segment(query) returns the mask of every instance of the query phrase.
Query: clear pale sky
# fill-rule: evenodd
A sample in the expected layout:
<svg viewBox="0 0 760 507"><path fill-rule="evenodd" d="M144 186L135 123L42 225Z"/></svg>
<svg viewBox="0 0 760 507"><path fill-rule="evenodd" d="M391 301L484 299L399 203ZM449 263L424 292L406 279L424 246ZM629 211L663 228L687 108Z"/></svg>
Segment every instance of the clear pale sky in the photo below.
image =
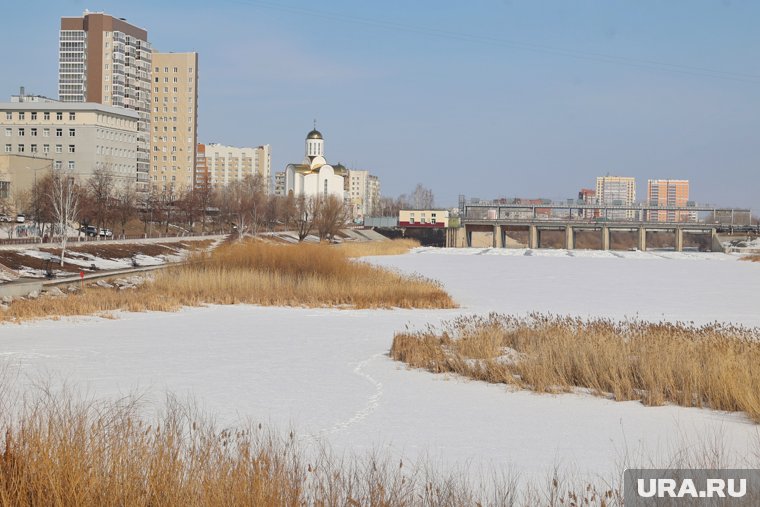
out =
<svg viewBox="0 0 760 507"><path fill-rule="evenodd" d="M325 138L327 161L371 171L380 176L384 196L410 192L418 181L434 190L438 205L455 205L457 196L574 198L581 187L593 187L595 176L609 174L637 177L639 198L645 198L647 178L690 178L693 200L760 209L760 18L760 2L685 0L538 1L534 0L406 1L363 2L340 0L330 2L227 0L197 2L41 0L32 2L2 2L0 100L6 100L24 84L28 93L57 96L57 39L60 16L80 16L84 9L107 12L146 29L154 48L161 51L197 51L200 55L199 141L239 145L271 144L273 172L303 157L304 139L315 117Z"/></svg>

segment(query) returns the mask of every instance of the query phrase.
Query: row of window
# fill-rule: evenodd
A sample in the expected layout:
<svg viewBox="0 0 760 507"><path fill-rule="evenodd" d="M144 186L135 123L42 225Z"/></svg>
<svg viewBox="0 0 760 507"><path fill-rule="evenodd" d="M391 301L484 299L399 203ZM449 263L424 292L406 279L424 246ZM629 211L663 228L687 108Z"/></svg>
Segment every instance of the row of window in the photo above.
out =
<svg viewBox="0 0 760 507"><path fill-rule="evenodd" d="M26 111L17 111L17 119L21 121L26 120ZM76 112L68 112L68 117L69 121L76 121ZM38 120L38 112L34 111L30 112L30 120ZM43 120L51 120L51 112L42 112ZM64 112L56 112L56 121L63 121ZM6 111L6 120L10 121L13 120L13 111Z"/></svg>
<svg viewBox="0 0 760 507"><path fill-rule="evenodd" d="M159 107L155 105L153 113L154 112L155 113L161 112L168 113L168 106L164 106L162 111L159 111ZM176 113L178 112L178 108L177 106L173 106L171 112ZM187 112L188 114L192 114L193 110L193 108L192 107L188 107Z"/></svg>
<svg viewBox="0 0 760 507"><path fill-rule="evenodd" d="M26 145L22 144L17 144L17 153L26 153ZM50 153L50 144L42 144L42 153L46 154ZM38 153L38 144L31 144L29 152L32 153ZM55 153L63 153L63 145L57 144L55 147ZM5 144L5 153L12 153L12 144ZM68 145L68 153L75 153L76 149L75 145Z"/></svg>
<svg viewBox="0 0 760 507"><path fill-rule="evenodd" d="M17 129L17 135L20 137L25 137L26 133L26 128L22 127ZM38 137L38 128L29 128L30 137ZM50 128L42 128L42 137L50 137ZM64 129L60 128L56 128L55 133L56 137L63 137L63 133ZM12 137L12 128L8 127L5 130L5 137ZM76 129L72 128L67 130L70 137L76 137Z"/></svg>
<svg viewBox="0 0 760 507"><path fill-rule="evenodd" d="M164 87L163 93L169 93L169 87ZM192 87L188 87L187 91L188 93L192 93L193 92L193 88ZM173 87L173 93L178 93L178 87L174 86L176 87ZM159 87L155 87L154 90L155 93L160 93L159 91Z"/></svg>
<svg viewBox="0 0 760 507"><path fill-rule="evenodd" d="M179 72L179 68L177 67L173 67L173 71L174 73L178 73ZM192 74L194 68L190 67L188 69L188 73ZM169 67L164 67L164 73L168 73L169 71ZM160 72L160 67L155 67L155 72L158 73Z"/></svg>
<svg viewBox="0 0 760 507"><path fill-rule="evenodd" d="M168 142L168 136L153 136L153 141L154 143L159 142ZM175 143L177 142L177 138L176 136L172 136L172 142ZM187 138L187 143L192 143L193 141L194 140L190 137Z"/></svg>

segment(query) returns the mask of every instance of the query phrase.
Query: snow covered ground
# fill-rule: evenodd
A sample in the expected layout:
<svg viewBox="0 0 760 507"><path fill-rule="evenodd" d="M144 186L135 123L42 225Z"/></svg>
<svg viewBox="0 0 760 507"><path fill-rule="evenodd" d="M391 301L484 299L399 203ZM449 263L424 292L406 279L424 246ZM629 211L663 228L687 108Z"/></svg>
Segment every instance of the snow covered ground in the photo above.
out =
<svg viewBox="0 0 760 507"><path fill-rule="evenodd" d="M620 403L584 395L542 395L408 369L385 356L395 331L442 321L463 313L542 311L563 314L704 322L716 320L759 326L760 264L737 262L735 257L719 254L467 249L453 250L419 249L407 255L371 258L370 262L439 279L462 307L456 310L350 310L217 306L170 313L123 314L116 320L92 318L0 326L0 360L20 368L23 382L45 378L64 379L97 396L115 396L136 391L159 403L166 391L194 398L221 422L232 424L248 418L286 430L293 428L305 442L323 438L339 451L362 452L379 450L411 459L422 456L450 472L468 466L472 470L495 467L518 472L525 478L543 478L556 465L573 469L583 476L610 475L641 454L657 460L708 441L719 441L729 463L742 465L756 448L760 428L741 415L675 407L645 407L637 402Z"/></svg>

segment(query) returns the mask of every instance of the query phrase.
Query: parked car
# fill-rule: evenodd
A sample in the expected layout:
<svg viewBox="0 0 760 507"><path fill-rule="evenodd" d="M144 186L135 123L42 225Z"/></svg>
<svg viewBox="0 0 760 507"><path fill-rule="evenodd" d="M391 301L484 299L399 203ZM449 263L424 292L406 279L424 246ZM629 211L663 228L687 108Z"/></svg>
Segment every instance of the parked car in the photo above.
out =
<svg viewBox="0 0 760 507"><path fill-rule="evenodd" d="M86 236L93 237L97 235L98 231L98 229L94 226L80 226L79 230L80 232L84 232Z"/></svg>
<svg viewBox="0 0 760 507"><path fill-rule="evenodd" d="M109 229L100 229L100 236L109 238L113 236L113 234L111 230Z"/></svg>
<svg viewBox="0 0 760 507"><path fill-rule="evenodd" d="M12 222L12 220L9 216L4 214L0 214L0 222Z"/></svg>
<svg viewBox="0 0 760 507"><path fill-rule="evenodd" d="M26 219L25 215L21 214L18 214L16 217L16 222L19 223L25 223Z"/></svg>

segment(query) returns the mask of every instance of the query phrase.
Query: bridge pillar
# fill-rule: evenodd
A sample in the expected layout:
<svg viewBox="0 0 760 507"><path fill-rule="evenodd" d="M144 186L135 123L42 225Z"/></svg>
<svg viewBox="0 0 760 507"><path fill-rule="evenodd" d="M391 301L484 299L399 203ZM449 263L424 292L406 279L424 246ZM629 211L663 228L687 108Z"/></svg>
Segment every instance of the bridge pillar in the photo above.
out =
<svg viewBox="0 0 760 507"><path fill-rule="evenodd" d="M472 247L472 231L465 225L464 229L465 239L465 247Z"/></svg>
<svg viewBox="0 0 760 507"><path fill-rule="evenodd" d="M639 227L638 232L638 250L642 251L646 251L647 247L646 242L646 227Z"/></svg>
<svg viewBox="0 0 760 507"><path fill-rule="evenodd" d="M609 250L610 248L610 231L608 227L607 226L603 226L601 230L602 240L601 242L602 244L601 250Z"/></svg>
<svg viewBox="0 0 760 507"><path fill-rule="evenodd" d="M539 248L539 232L537 226L533 225L529 225L529 236L528 247L531 249L535 249Z"/></svg>
<svg viewBox="0 0 760 507"><path fill-rule="evenodd" d="M502 227L499 225L493 225L493 248L504 248L503 240Z"/></svg>
<svg viewBox="0 0 760 507"><path fill-rule="evenodd" d="M571 250L575 248L574 233L574 228L570 225L565 226L565 243L566 249Z"/></svg>
<svg viewBox="0 0 760 507"><path fill-rule="evenodd" d="M675 251L678 252L682 252L683 250L683 235L684 233L682 228L679 227L675 229Z"/></svg>
<svg viewBox="0 0 760 507"><path fill-rule="evenodd" d="M713 228L711 230L711 252L721 252L725 253L726 251L721 242L719 238L717 233L717 229Z"/></svg>

